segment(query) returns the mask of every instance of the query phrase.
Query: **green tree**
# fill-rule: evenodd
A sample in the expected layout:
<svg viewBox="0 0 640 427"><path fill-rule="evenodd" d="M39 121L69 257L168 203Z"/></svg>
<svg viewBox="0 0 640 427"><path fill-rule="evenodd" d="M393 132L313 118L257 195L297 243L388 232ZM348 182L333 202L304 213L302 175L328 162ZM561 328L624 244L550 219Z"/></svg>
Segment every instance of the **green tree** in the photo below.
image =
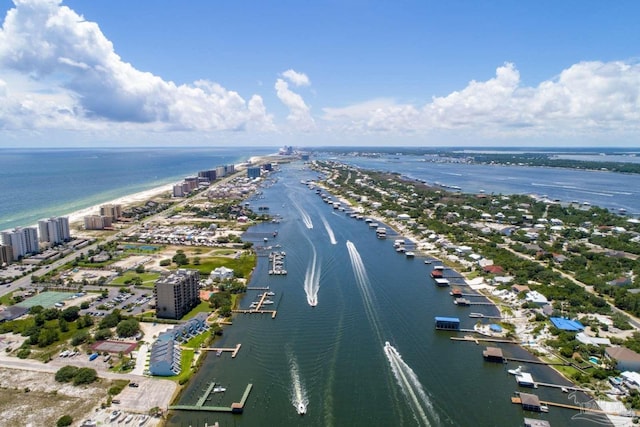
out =
<svg viewBox="0 0 640 427"><path fill-rule="evenodd" d="M136 273L141 274L145 272L145 268L144 265L141 264L137 266L135 270Z"/></svg>
<svg viewBox="0 0 640 427"><path fill-rule="evenodd" d="M72 381L78 371L78 368L74 366L64 366L57 371L55 375L55 381L65 383Z"/></svg>
<svg viewBox="0 0 640 427"><path fill-rule="evenodd" d="M172 261L178 265L179 266L181 266L189 264L189 261L187 257L184 252L184 251L180 250L179 249L173 257L172 256Z"/></svg>
<svg viewBox="0 0 640 427"><path fill-rule="evenodd" d="M80 307L74 306L64 309L60 314L61 318L62 318L68 322L72 322L78 319L79 317Z"/></svg>
<svg viewBox="0 0 640 427"><path fill-rule="evenodd" d="M58 318L58 324L60 331L64 333L69 331L69 327L68 323L64 318L60 318L59 320Z"/></svg>
<svg viewBox="0 0 640 427"><path fill-rule="evenodd" d="M134 336L138 333L139 329L139 322L135 319L126 319L119 322L116 328L117 334L121 337L130 337Z"/></svg>
<svg viewBox="0 0 640 427"><path fill-rule="evenodd" d="M112 328L117 326L121 319L120 311L118 310L113 310L113 311L104 317L100 322L99 327L100 329L107 328Z"/></svg>
<svg viewBox="0 0 640 427"><path fill-rule="evenodd" d="M83 367L84 368L79 368L76 374L73 378L73 385L89 384L93 382L97 379L97 373L95 369Z"/></svg>
<svg viewBox="0 0 640 427"><path fill-rule="evenodd" d="M98 329L94 334L94 339L97 341L103 341L108 339L112 337L113 333L110 328L105 328L101 329Z"/></svg>
<svg viewBox="0 0 640 427"><path fill-rule="evenodd" d="M77 346L83 343L87 342L90 336L88 331L84 330L79 330L81 331L77 331L72 337L71 340L71 345L76 346Z"/></svg>
<svg viewBox="0 0 640 427"><path fill-rule="evenodd" d="M56 427L66 427L72 425L73 421L73 418L69 415L64 415L58 419L56 423Z"/></svg>
<svg viewBox="0 0 640 427"><path fill-rule="evenodd" d="M49 328L43 328L40 332L37 343L39 347L45 347L55 342L59 339L59 334L57 329Z"/></svg>

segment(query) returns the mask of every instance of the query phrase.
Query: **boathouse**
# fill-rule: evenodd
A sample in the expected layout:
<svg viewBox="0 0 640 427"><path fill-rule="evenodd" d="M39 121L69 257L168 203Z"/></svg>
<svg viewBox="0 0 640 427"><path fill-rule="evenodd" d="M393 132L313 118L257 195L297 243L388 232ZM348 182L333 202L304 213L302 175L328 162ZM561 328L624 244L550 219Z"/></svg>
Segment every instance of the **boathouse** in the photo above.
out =
<svg viewBox="0 0 640 427"><path fill-rule="evenodd" d="M516 377L515 378L519 386L526 387L535 387L535 383L531 374L526 372L521 372L520 374L516 375Z"/></svg>
<svg viewBox="0 0 640 427"><path fill-rule="evenodd" d="M486 361L502 363L504 362L504 358L503 353L501 349L497 347L487 347L483 352L483 357Z"/></svg>
<svg viewBox="0 0 640 427"><path fill-rule="evenodd" d="M543 420L531 418L526 418L525 416L524 421L524 426L527 427L551 427L550 423L546 420Z"/></svg>
<svg viewBox="0 0 640 427"><path fill-rule="evenodd" d="M435 282L438 287L448 287L450 284L449 280L442 278L435 278L434 280Z"/></svg>
<svg viewBox="0 0 640 427"><path fill-rule="evenodd" d="M460 328L460 322L459 318L449 317L435 317L435 328L439 330L449 330L458 331Z"/></svg>
<svg viewBox="0 0 640 427"><path fill-rule="evenodd" d="M520 393L521 404L524 411L525 410L536 412L542 412L542 406L539 399L537 395L526 393Z"/></svg>

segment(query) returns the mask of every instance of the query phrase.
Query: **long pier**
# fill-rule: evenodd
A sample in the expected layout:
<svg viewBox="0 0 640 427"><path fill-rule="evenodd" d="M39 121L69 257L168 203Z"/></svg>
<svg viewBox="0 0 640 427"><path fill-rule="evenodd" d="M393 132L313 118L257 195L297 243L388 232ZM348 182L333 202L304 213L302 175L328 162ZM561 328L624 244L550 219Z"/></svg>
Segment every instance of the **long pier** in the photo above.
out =
<svg viewBox="0 0 640 427"><path fill-rule="evenodd" d="M204 394L200 397L196 403L196 406L203 406L211 393L215 386L215 382L211 382Z"/></svg>
<svg viewBox="0 0 640 427"><path fill-rule="evenodd" d="M547 387L552 388L560 389L564 389L568 391L576 391L588 393L593 392L593 390L578 387L572 386L566 386L558 384L557 384L538 382L533 383L537 386Z"/></svg>
<svg viewBox="0 0 640 427"><path fill-rule="evenodd" d="M277 311L275 310L232 310L233 313L250 314L258 313L259 314L271 314L271 316L274 320L276 317Z"/></svg>
<svg viewBox="0 0 640 427"><path fill-rule="evenodd" d="M270 287L268 286L264 287L248 287L245 289L250 290L266 290L266 291L270 290Z"/></svg>
<svg viewBox="0 0 640 427"><path fill-rule="evenodd" d="M235 358L241 347L241 344L236 344L238 345L234 348L213 348L207 347L201 348L201 350L206 351L214 351L219 352L217 351L224 352L231 352L231 358Z"/></svg>
<svg viewBox="0 0 640 427"><path fill-rule="evenodd" d="M539 360L524 359L518 358L504 357L503 359L507 361L526 363L539 364L544 365L571 366L572 364L568 362L546 362Z"/></svg>
<svg viewBox="0 0 640 427"><path fill-rule="evenodd" d="M487 342L505 343L514 344L518 344L518 342L516 341L501 339L492 338L474 337L466 336L464 337L450 337L451 340L458 341L465 341L476 342L476 343L480 341Z"/></svg>
<svg viewBox="0 0 640 427"><path fill-rule="evenodd" d="M626 416L628 415L623 415L617 412L606 411L594 406L596 405L592 401L588 401L583 404L574 405L568 404L549 401L544 401L540 400L539 403L543 405L575 410L582 412L590 412L604 414L609 415ZM521 404L521 397L511 397L511 402L515 404ZM630 411L630 415L632 414L636 416L640 415L640 411Z"/></svg>

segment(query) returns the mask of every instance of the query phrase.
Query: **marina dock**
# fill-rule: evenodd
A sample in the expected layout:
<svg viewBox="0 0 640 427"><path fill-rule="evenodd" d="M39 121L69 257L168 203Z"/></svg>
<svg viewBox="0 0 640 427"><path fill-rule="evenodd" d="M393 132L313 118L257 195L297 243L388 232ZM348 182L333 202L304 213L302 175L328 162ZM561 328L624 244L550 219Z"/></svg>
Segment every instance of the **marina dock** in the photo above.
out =
<svg viewBox="0 0 640 427"><path fill-rule="evenodd" d="M568 362L546 362L539 360L534 360L517 358L513 358L505 357L506 362L507 361L525 363L539 364L544 365L550 365L567 366L571 366L572 364Z"/></svg>
<svg viewBox="0 0 640 427"><path fill-rule="evenodd" d="M207 351L226 352L231 352L231 358L235 358L241 347L241 344L237 344L237 346L233 348L215 348L205 347L200 349L203 351Z"/></svg>
<svg viewBox="0 0 640 427"><path fill-rule="evenodd" d="M287 271L284 267L284 259L286 255L285 252L271 252L269 255L270 264L270 268L268 272L269 275L286 275Z"/></svg>
<svg viewBox="0 0 640 427"><path fill-rule="evenodd" d="M583 403L577 402L579 405L574 405L549 401L542 401L535 395L524 393L517 393L517 396L512 396L510 401L514 404L518 404L523 405L523 409L537 412L541 412L540 408L552 406L567 409L571 409L583 412L588 412L612 415L623 415L619 413L601 410L592 400ZM624 416L638 416L639 412L637 411L629 411L629 414ZM532 405L528 404L527 399L536 402Z"/></svg>
<svg viewBox="0 0 640 427"><path fill-rule="evenodd" d="M277 311L275 310L256 310L252 309L250 310L232 310L233 313L250 314L256 314L254 313L261 314L271 314L272 319L276 318Z"/></svg>
<svg viewBox="0 0 640 427"><path fill-rule="evenodd" d="M486 342L507 343L512 344L518 344L518 342L510 340L493 338L474 337L468 336L464 336L466 337L450 337L451 340L458 341L466 341L475 342L477 343L481 341Z"/></svg>
<svg viewBox="0 0 640 427"><path fill-rule="evenodd" d="M268 286L264 287L247 287L247 290L265 290L267 291L271 288Z"/></svg>
<svg viewBox="0 0 640 427"><path fill-rule="evenodd" d="M251 383L248 384L240 401L232 403L230 407L212 406L205 406L204 404L213 390L215 384L211 383L204 393L194 405L172 405L167 409L174 410L199 411L221 412L242 413L247 400L253 386Z"/></svg>

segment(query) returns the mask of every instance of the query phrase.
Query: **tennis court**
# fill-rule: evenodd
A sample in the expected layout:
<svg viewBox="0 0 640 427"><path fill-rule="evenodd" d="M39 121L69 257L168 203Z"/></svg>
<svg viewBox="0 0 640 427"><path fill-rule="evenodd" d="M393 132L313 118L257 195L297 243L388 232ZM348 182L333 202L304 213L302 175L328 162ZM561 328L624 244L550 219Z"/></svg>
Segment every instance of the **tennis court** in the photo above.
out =
<svg viewBox="0 0 640 427"><path fill-rule="evenodd" d="M67 292L58 292L53 291L49 292L43 292L33 296L15 305L22 307L29 308L39 305L45 308L49 308L53 307L57 303L62 302L70 298L70 297L75 294Z"/></svg>
<svg viewBox="0 0 640 427"><path fill-rule="evenodd" d="M122 352L123 354L127 354L136 349L137 343L133 342L107 341L103 341L94 344L91 348L95 351L101 352L118 353Z"/></svg>

